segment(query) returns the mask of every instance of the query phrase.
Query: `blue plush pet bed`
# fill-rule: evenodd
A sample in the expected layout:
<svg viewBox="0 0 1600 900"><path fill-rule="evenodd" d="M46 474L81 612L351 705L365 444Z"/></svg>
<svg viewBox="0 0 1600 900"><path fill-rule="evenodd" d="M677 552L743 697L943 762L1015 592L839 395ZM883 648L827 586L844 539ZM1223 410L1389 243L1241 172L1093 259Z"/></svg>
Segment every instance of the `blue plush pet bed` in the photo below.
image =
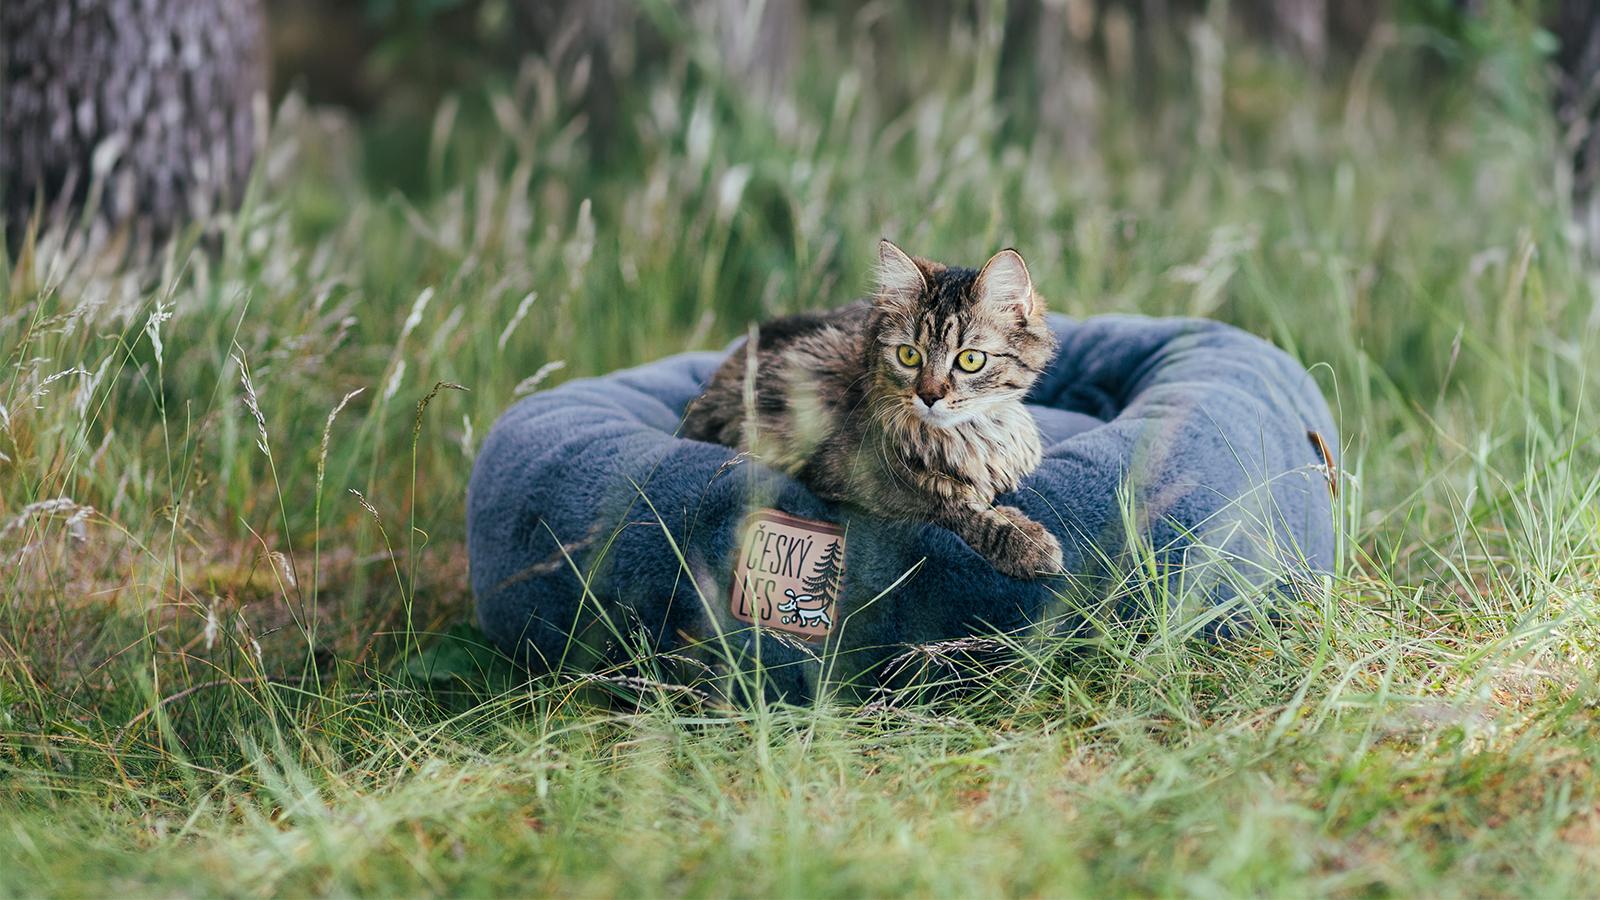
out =
<svg viewBox="0 0 1600 900"><path fill-rule="evenodd" d="M1278 348L1235 328L1204 320L1106 316L1078 322L1055 316L1061 352L1028 400L1043 433L1044 462L1016 494L1003 498L1049 528L1061 540L1066 574L1025 582L1000 575L953 533L934 524L880 520L867 511L823 503L801 485L724 447L675 437L682 415L723 357L716 353L684 354L602 377L575 381L517 402L492 429L477 459L468 495L469 556L481 627L503 649L535 670L583 670L622 663L644 652L675 660L709 649L737 666L759 658L765 692L798 701L814 695L821 678L861 684L908 645L1004 631L1072 632L1130 602L1125 577L1131 547L1140 550L1178 596L1235 607L1294 579L1329 570L1335 552L1328 461L1319 445L1340 446L1327 404L1307 371ZM774 509L809 521L825 541L832 523L843 536L825 637L784 634L784 627L753 629L737 616L735 567L761 556L760 536L750 545L752 510ZM795 603L773 591L768 610L789 609L779 620L795 619ZM783 545L766 534L766 555L783 560ZM1239 615L1219 613L1211 629L1226 629Z"/></svg>

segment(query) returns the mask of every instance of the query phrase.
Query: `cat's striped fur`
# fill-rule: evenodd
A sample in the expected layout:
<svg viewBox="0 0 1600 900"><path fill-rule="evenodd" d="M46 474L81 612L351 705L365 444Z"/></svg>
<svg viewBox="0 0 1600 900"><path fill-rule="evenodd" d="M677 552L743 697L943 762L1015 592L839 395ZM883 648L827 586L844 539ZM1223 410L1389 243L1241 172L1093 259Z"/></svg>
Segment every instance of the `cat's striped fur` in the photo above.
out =
<svg viewBox="0 0 1600 900"><path fill-rule="evenodd" d="M1021 256L1009 249L996 254L980 272L910 257L889 241L881 242L877 296L830 313L799 315L769 322L759 329L753 362L745 345L732 353L685 416L683 435L743 449L775 468L798 477L821 496L896 518L933 520L952 529L1003 573L1026 578L1060 570L1060 545L1046 529L1014 507L994 505L995 495L1013 490L1041 460L1040 434L1021 401L1054 355L1055 342ZM957 364L963 350L984 353L982 365L970 373Z"/></svg>

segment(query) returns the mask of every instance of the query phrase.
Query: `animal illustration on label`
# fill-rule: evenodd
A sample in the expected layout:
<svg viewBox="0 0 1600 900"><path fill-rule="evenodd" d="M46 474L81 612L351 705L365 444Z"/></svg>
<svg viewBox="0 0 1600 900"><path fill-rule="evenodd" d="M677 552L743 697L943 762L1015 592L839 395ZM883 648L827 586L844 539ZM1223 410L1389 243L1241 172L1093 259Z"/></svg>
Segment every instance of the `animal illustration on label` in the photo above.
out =
<svg viewBox="0 0 1600 900"><path fill-rule="evenodd" d="M784 593L789 601L778 604L777 609L786 614L779 621L785 624L797 622L803 625L819 625L825 628L831 628L833 623L827 611L831 601L827 596L819 597L813 594L798 594L792 589L785 588Z"/></svg>

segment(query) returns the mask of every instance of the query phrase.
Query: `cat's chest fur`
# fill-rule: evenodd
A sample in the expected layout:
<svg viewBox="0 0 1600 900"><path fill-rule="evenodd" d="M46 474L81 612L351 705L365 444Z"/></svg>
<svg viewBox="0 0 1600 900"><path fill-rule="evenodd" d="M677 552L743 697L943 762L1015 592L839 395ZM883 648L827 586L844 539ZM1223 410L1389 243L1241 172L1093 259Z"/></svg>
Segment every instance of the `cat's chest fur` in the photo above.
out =
<svg viewBox="0 0 1600 900"><path fill-rule="evenodd" d="M997 495L1015 490L1023 477L1039 465L1042 453L1036 424L1023 406L1015 403L947 427L916 419L890 431L868 435L868 441L879 441L885 452L875 475L881 482L876 489L910 488L922 494L933 494L948 502L987 504Z"/></svg>

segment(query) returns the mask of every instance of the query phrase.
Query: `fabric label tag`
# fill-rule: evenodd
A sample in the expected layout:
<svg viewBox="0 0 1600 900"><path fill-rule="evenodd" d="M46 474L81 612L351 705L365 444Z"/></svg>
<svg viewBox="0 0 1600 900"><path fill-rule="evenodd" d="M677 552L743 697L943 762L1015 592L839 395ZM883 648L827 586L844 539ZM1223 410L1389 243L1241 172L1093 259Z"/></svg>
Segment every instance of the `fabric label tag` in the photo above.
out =
<svg viewBox="0 0 1600 900"><path fill-rule="evenodd" d="M779 630L811 640L820 640L832 632L838 618L835 604L844 569L844 533L832 523L800 518L772 509L761 509L752 514L744 524L735 560L729 609L739 621Z"/></svg>

